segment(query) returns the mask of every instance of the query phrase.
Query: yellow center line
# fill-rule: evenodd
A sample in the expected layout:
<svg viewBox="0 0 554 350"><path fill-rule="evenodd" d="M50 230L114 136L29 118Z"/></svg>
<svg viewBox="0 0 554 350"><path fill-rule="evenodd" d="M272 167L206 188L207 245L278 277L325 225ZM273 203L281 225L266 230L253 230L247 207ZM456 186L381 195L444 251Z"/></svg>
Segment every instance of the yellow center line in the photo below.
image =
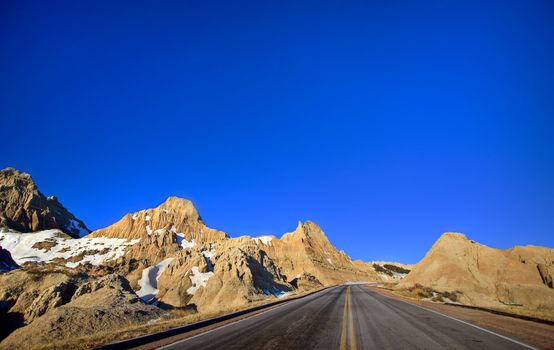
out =
<svg viewBox="0 0 554 350"><path fill-rule="evenodd" d="M353 322L351 306L350 297L350 286L348 286L346 292L342 323L342 328L340 346L340 350L345 350L349 349L352 350L356 350L357 347L355 338Z"/></svg>
<svg viewBox="0 0 554 350"><path fill-rule="evenodd" d="M347 287L347 289L345 299L344 309L343 313L342 326L341 339L340 346L340 350L346 350L347 348L347 308L349 289L351 287Z"/></svg>
<svg viewBox="0 0 554 350"><path fill-rule="evenodd" d="M348 304L349 316L349 332L350 348L351 350L355 350L357 349L356 342L354 327L353 318L353 314L351 309L350 292L349 295L349 300Z"/></svg>

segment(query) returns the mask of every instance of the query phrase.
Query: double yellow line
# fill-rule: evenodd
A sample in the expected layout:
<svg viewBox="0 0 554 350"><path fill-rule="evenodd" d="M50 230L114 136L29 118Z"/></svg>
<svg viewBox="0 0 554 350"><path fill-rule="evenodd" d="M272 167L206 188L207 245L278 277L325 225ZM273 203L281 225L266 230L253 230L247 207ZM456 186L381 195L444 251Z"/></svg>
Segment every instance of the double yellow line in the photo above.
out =
<svg viewBox="0 0 554 350"><path fill-rule="evenodd" d="M342 324L342 329L340 345L340 350L347 350L345 349L355 350L357 349L356 344L356 340L354 332L354 323L353 323L351 306L350 297L350 286L347 287L344 309Z"/></svg>

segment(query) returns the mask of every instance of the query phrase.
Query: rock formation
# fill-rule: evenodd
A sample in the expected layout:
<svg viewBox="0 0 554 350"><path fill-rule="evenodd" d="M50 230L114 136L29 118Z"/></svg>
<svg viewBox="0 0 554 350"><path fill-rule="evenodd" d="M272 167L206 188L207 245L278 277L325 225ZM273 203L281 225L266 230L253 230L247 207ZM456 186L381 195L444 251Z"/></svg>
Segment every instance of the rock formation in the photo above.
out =
<svg viewBox="0 0 554 350"><path fill-rule="evenodd" d="M192 246L199 244L213 242L228 238L226 233L207 227L204 223L193 203L188 200L176 197L169 197L165 202L155 208L142 210L138 212L127 214L115 224L93 232L92 236L101 236L115 238L135 239L142 238L155 234L160 235L161 232L171 231L175 234L177 242L182 246Z"/></svg>
<svg viewBox="0 0 554 350"><path fill-rule="evenodd" d="M56 197L45 197L38 189L30 175L11 168L0 170L0 225L21 232L31 232L50 229L58 229L75 238L84 236L90 232L84 223L72 214L60 203Z"/></svg>
<svg viewBox="0 0 554 350"><path fill-rule="evenodd" d="M0 272L3 272L12 270L18 267L18 266L11 256L10 252L8 250L4 249L0 246Z"/></svg>
<svg viewBox="0 0 554 350"><path fill-rule="evenodd" d="M230 238L226 233L207 227L191 201L171 196L158 207L129 214L113 225L96 231L84 238L74 239L57 229L26 233L7 228L0 228L0 242L23 269L0 276L0 302L3 306L5 320L17 329L0 344L6 348L12 348L21 340L33 344L51 339L62 339L66 334L78 335L86 327L98 332L122 324L142 322L159 315L162 309L178 307L205 313L244 307L250 303L267 299L284 297L298 291L305 291L351 280L381 280L380 276L367 264L352 261L345 253L336 249L329 241L319 226L312 222L300 223L294 231L283 235L282 239L272 236Z"/></svg>
<svg viewBox="0 0 554 350"><path fill-rule="evenodd" d="M344 251L337 250L329 241L319 226L311 221L299 222L295 231L284 234L280 240L273 236L254 238L255 242L273 259L287 277L289 281L299 274L308 273L314 276L320 281L327 285L352 281L380 281L381 279L373 270L364 264L355 263Z"/></svg>
<svg viewBox="0 0 554 350"><path fill-rule="evenodd" d="M350 280L374 281L382 278L368 265L355 263L343 252L336 249L329 241L319 226L311 222L299 223L295 231L286 234L280 239L274 236L228 238L226 233L207 227L191 201L175 197L171 197L156 208L143 210L126 215L114 225L93 232L89 238L112 238L140 240L137 244L129 246L120 260L108 262L116 271L125 275L135 290L148 291L144 296L144 300L155 301L166 307L191 307L200 311L212 311L222 307L235 307L271 296L283 296L296 288L291 282L299 275L306 274L314 278L307 283L300 281L302 286L340 283ZM161 271L157 265L169 260ZM157 292L152 299L152 291Z"/></svg>
<svg viewBox="0 0 554 350"><path fill-rule="evenodd" d="M295 277L290 283L296 288L300 290L312 290L317 289L323 287L323 284L314 276L308 273L303 273L296 276Z"/></svg>
<svg viewBox="0 0 554 350"><path fill-rule="evenodd" d="M554 249L533 246L517 247L506 250L494 249L467 239L465 235L457 233L444 233L435 243L426 255L395 288L401 289L410 288L418 284L440 292L457 293L459 301L466 304L490 307L503 306L518 306L529 309L551 309L554 313L554 290L551 285L552 277L552 267L554 263Z"/></svg>
<svg viewBox="0 0 554 350"><path fill-rule="evenodd" d="M98 279L69 270L53 271L42 269L34 270L18 270L0 275L0 299L4 307L0 315L3 324L21 326L0 343L0 349L20 349L22 343L28 348L71 337L85 336L95 332L107 331L120 327L144 323L160 316L162 312L158 308L142 303L123 277L111 274Z"/></svg>
<svg viewBox="0 0 554 350"><path fill-rule="evenodd" d="M189 306L203 312L239 307L253 301L262 300L270 296L283 296L293 289L279 268L272 259L249 238L242 237L235 239L229 239L206 246L202 249L190 249L180 252L159 279L158 287L161 291L158 295L162 303L174 306Z"/></svg>

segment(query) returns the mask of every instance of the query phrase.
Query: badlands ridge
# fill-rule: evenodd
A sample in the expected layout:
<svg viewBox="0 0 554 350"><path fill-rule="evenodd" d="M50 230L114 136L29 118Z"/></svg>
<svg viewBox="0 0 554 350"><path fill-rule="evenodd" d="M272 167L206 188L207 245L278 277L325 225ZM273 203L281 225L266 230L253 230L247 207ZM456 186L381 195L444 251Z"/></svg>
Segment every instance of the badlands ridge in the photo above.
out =
<svg viewBox="0 0 554 350"><path fill-rule="evenodd" d="M300 222L294 230L281 236L241 237L232 238L224 232L207 226L191 201L173 196L157 207L128 214L112 225L92 232L53 197L46 197L39 192L30 175L8 168L0 171L0 272L0 315L2 324L0 348L11 349L23 343L40 348L69 337L78 338L104 333L116 328L155 323L174 315L176 310L188 315L211 315L348 281L384 282L396 289L398 293L422 295L433 299L496 308L518 308L520 313L554 315L554 291L552 283L554 270L554 249L530 246L502 250L490 248L469 240L462 234L447 233L441 236L424 258L414 266L395 263L353 261L346 253L335 248L318 225L310 221Z"/></svg>

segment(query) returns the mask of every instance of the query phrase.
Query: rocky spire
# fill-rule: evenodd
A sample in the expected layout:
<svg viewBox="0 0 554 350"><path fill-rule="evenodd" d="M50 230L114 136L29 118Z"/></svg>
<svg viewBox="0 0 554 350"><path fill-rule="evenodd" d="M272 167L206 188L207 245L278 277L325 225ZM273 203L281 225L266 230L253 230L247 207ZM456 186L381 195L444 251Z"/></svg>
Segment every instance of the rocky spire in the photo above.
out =
<svg viewBox="0 0 554 350"><path fill-rule="evenodd" d="M172 196L155 208L141 210L137 212L127 214L115 224L93 232L93 236L102 236L133 239L155 235L159 235L164 231L171 231L178 239L183 239L189 242L203 243L216 241L228 238L228 235L224 232L212 229L206 226L193 203L189 200Z"/></svg>
<svg viewBox="0 0 554 350"><path fill-rule="evenodd" d="M0 171L0 226L7 227L22 232L31 232L49 229L59 229L71 236L76 238L81 237L91 232L82 221L78 219L61 204L56 197L45 197L38 189L30 175L13 168L7 168Z"/></svg>

